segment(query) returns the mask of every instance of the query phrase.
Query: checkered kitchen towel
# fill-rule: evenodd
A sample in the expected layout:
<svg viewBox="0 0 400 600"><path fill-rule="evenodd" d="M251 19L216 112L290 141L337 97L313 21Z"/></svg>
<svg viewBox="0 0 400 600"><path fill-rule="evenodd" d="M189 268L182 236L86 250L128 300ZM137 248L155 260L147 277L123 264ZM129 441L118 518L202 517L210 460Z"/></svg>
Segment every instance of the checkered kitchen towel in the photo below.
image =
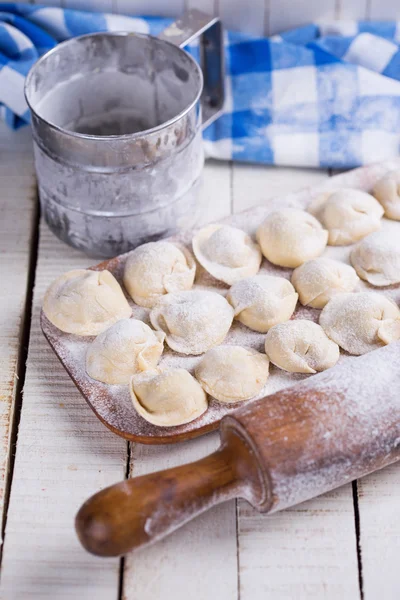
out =
<svg viewBox="0 0 400 600"><path fill-rule="evenodd" d="M204 132L206 153L211 157L269 164L326 167L351 167L399 155L400 129L400 24L392 22L339 22L313 24L270 38L257 38L241 33L227 32L225 39L227 69L226 82L226 101L224 114ZM134 18L117 15L101 14L24 4L0 3L0 114L14 128L30 119L23 93L24 77L35 60L58 42L73 36L96 31L125 30L157 34L171 21L159 18Z"/></svg>

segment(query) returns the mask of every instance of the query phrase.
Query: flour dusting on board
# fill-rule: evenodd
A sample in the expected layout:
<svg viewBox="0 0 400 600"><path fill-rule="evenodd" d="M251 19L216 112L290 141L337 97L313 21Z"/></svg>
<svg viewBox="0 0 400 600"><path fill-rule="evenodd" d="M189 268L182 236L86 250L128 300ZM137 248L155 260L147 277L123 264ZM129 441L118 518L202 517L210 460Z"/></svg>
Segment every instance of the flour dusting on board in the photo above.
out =
<svg viewBox="0 0 400 600"><path fill-rule="evenodd" d="M145 443L165 443L199 435L216 428L221 418L237 409L238 405L226 405L210 399L209 409L193 422L175 427L158 427L149 423L137 414L131 402L128 386L102 384L91 379L85 372L85 356L87 348L93 338L85 338L63 333L51 324L42 313L42 328L49 342L91 407L106 425L124 437ZM332 178L317 187L291 194L285 197L269 200L266 204L232 216L222 222L244 230L253 236L258 226L267 215L274 210L284 207L306 208L312 199L322 192L348 186L368 191L387 172L400 167L400 159L356 170ZM250 347L263 352L265 335L251 330L235 321L223 343ZM263 397L293 385L310 375L288 373L271 366L267 384L258 397ZM192 374L201 357L180 355L165 347L159 366L187 368ZM225 296L229 287L213 278L198 265L194 289L215 291ZM97 269L101 270L107 268L122 283L123 269L127 254L100 264ZM328 247L323 255L349 264L349 257L352 246L339 247ZM289 279L293 270L275 266L264 259L259 274L277 275ZM320 310L303 307L299 304L292 318L318 320ZM133 318L142 320L150 326L149 311L132 303ZM399 304L400 300L400 285L378 289ZM185 244L189 249L193 232L185 232L170 240ZM355 291L377 290L362 280ZM383 218L382 225L384 231L400 226ZM352 363L356 358L342 353L338 364L345 362ZM361 383L364 377L360 374ZM245 402L251 403L254 399Z"/></svg>

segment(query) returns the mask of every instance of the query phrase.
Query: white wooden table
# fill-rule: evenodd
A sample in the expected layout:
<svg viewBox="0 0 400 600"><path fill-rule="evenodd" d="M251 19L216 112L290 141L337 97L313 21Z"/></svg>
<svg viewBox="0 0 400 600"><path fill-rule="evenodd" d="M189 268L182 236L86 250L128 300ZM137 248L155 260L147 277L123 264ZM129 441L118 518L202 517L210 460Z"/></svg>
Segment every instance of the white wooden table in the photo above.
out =
<svg viewBox="0 0 400 600"><path fill-rule="evenodd" d="M394 465L363 480L273 516L261 516L244 501L226 503L196 519L160 543L117 561L94 558L81 549L73 529L74 516L82 501L96 491L118 480L194 460L212 451L218 444L217 434L169 447L148 447L127 443L107 430L91 412L44 339L39 326L39 311L44 291L51 281L64 270L86 266L92 261L58 241L38 218L29 129L13 133L0 125L0 494L4 536L0 589L1 600L88 600L157 600L167 598L178 600L279 600L283 599L348 600L398 600L400 596L400 464ZM330 175L327 171L283 169L212 163L206 165L203 192L204 222L211 221L304 186L316 184Z"/></svg>

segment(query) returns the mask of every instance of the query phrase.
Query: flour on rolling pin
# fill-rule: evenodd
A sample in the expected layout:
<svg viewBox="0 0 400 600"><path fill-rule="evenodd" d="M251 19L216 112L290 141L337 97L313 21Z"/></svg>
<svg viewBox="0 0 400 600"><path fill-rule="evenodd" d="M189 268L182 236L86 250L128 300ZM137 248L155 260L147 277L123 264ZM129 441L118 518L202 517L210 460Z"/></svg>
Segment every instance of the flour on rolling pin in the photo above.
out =
<svg viewBox="0 0 400 600"><path fill-rule="evenodd" d="M51 345L89 404L101 420L115 432L127 438L145 443L168 443L196 436L216 428L222 417L237 409L237 404L228 405L219 403L211 398L208 410L196 420L184 425L168 428L158 427L147 422L137 414L133 407L127 386L108 385L93 381L85 372L85 356L87 348L93 338L82 338L62 332L53 326L42 313L42 328ZM283 198L272 199L260 206L230 217L222 221L239 228L254 236L255 231L268 213L283 207L306 208L312 199L322 192L347 187L370 190L376 181L388 171L400 167L400 159L359 169L334 177L317 187L291 194ZM265 335L251 330L235 321L223 343L250 347L263 352ZM288 387L310 376L285 372L271 365L269 379L258 397L263 397ZM202 356L180 356L166 346L160 363L161 367L185 368L192 373ZM205 270L198 266L194 289L213 290L225 296L229 288L209 275ZM400 285L383 288L375 288L361 280L355 291L373 290L392 298L396 303L400 304ZM121 284L126 254L100 264L97 269L109 269ZM353 246L335 247L328 246L323 255L349 264L350 252ZM280 276L289 279L293 270L277 267L264 260L259 273ZM320 310L304 307L299 304L293 319L308 319L318 321ZM149 310L131 303L133 310L132 316L149 324ZM382 219L382 230L391 235L400 227L398 222ZM190 247L193 230L170 239ZM342 352L338 364L349 363L349 373L356 372L352 367L355 358ZM253 402L257 397L245 402ZM358 377L364 378L361 372Z"/></svg>

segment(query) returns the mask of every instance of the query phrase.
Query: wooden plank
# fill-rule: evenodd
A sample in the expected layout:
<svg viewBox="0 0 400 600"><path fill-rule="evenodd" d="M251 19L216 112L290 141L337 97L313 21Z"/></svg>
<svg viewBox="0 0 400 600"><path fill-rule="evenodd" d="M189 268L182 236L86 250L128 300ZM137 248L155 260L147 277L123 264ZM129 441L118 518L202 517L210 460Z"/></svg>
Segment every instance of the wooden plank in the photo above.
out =
<svg viewBox="0 0 400 600"><path fill-rule="evenodd" d="M281 196L304 187L316 185L322 182L328 175L326 170L274 167L254 165L250 166L246 165L234 164L233 169L233 212L239 212L258 204L262 203L275 196Z"/></svg>
<svg viewBox="0 0 400 600"><path fill-rule="evenodd" d="M191 8L197 8L211 15L216 14L217 10L217 4L218 0L186 0L185 3L186 8L190 9Z"/></svg>
<svg viewBox="0 0 400 600"><path fill-rule="evenodd" d="M373 600L380 598L387 600L397 600L400 595L400 574L398 569L400 552L400 464L397 463L358 481L358 494L360 525L360 542L362 562L362 577L365 600Z"/></svg>
<svg viewBox="0 0 400 600"><path fill-rule="evenodd" d="M230 0L219 0L219 13L226 28L238 30L256 35L263 35L266 16L265 0L251 0L251 11L247 2L233 2Z"/></svg>
<svg viewBox="0 0 400 600"><path fill-rule="evenodd" d="M369 17L372 20L400 20L400 6L399 2L392 0L370 0Z"/></svg>
<svg viewBox="0 0 400 600"><path fill-rule="evenodd" d="M117 13L128 14L134 16L144 16L149 15L169 17L176 17L182 14L184 10L184 0L170 0L166 3L165 0L153 0L149 3L148 0L114 0L115 4L115 12Z"/></svg>
<svg viewBox="0 0 400 600"><path fill-rule="evenodd" d="M358 599L358 576L357 553L352 491L349 485L337 491L275 515L262 516L243 501L238 502L238 533L240 596L241 600L263 600L270 597L276 600L287 598L308 598L329 600ZM233 211L237 212L266 201L273 196L284 195L302 187L317 185L329 176L327 170L283 168L233 165Z"/></svg>
<svg viewBox="0 0 400 600"><path fill-rule="evenodd" d="M189 593L192 600L200 600L213 597L222 600L231 600L237 597L237 568L236 513L235 502L232 501L202 515L159 543L127 556L125 560L124 581L124 600L157 600L163 597L168 589L168 596L177 600L186 600ZM155 447L132 445L131 468L131 477L150 472L193 461L213 451L217 447L219 436L215 433L199 439L173 446ZM230 214L231 210L231 182L230 169L227 164L210 161L205 167L200 201L204 207L202 222L214 221Z"/></svg>
<svg viewBox="0 0 400 600"><path fill-rule="evenodd" d="M116 600L119 580L119 563L118 559L100 560L86 553L79 544L73 526L75 513L84 500L99 489L124 478L127 450L126 442L109 432L92 413L61 366L42 335L39 323L40 306L46 287L63 271L88 265L88 258L58 241L42 222L34 296L30 343L14 473L4 542L1 589L3 598L9 600L83 599Z"/></svg>
<svg viewBox="0 0 400 600"><path fill-rule="evenodd" d="M237 558L235 501L230 501L198 517L160 542L129 555L125 558L124 596L125 600L160 600L168 589L168 597L178 600L215 598L219 600L231 600L237 597ZM197 440L165 447L158 447L134 445L132 453L132 466L131 475L136 476L196 460L215 450L219 441L219 435L214 433Z"/></svg>
<svg viewBox="0 0 400 600"><path fill-rule="evenodd" d="M203 175L199 200L202 205L202 213L199 225L222 219L232 213L232 191L231 189L232 167L229 163L215 160L207 160Z"/></svg>
<svg viewBox="0 0 400 600"><path fill-rule="evenodd" d="M11 443L18 375L20 367L20 351L21 335L24 327L31 244L34 228L36 224L36 192L32 158L30 133L28 129L13 132L0 122L0 265L1 276L0 299L0 523L3 523L5 503L7 493Z"/></svg>
<svg viewBox="0 0 400 600"><path fill-rule="evenodd" d="M270 0L269 29L270 36L274 34L319 20L332 19L335 17L335 0L307 0L307 2L293 2L293 0Z"/></svg>
<svg viewBox="0 0 400 600"><path fill-rule="evenodd" d="M368 16L368 7L369 5L367 0L338 0L336 14L336 18L345 20L349 19L360 20L365 20Z"/></svg>
<svg viewBox="0 0 400 600"><path fill-rule="evenodd" d="M352 503L351 484L340 489L308 502L274 515L262 516L243 501L239 502L238 523L240 589L240 600L253 600L301 598L320 600L357 600L359 596L357 558Z"/></svg>

